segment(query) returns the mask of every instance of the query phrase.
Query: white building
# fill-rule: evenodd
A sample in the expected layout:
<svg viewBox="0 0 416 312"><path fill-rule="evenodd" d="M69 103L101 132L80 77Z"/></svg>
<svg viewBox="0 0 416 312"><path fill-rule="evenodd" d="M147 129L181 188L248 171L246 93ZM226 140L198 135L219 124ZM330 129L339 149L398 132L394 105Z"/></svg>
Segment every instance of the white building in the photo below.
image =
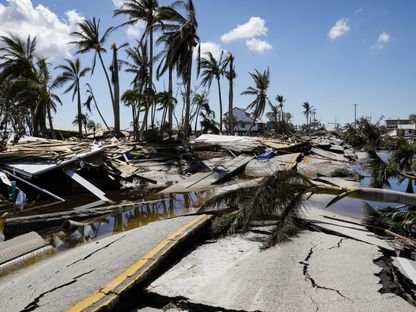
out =
<svg viewBox="0 0 416 312"><path fill-rule="evenodd" d="M235 119L234 128L234 132L237 133L245 133L249 130L252 123L253 123L253 119L250 113L246 112L245 110L238 107L234 107L233 110L233 115ZM251 129L252 134L253 133L257 133L263 130L265 126L264 122L258 119L257 120ZM227 120L228 118L228 112L224 114L224 119Z"/></svg>
<svg viewBox="0 0 416 312"><path fill-rule="evenodd" d="M397 118L399 119L387 119L386 122L386 127L389 132L389 135L392 136L415 137L416 137L416 124L414 123L409 119L403 118L404 119Z"/></svg>

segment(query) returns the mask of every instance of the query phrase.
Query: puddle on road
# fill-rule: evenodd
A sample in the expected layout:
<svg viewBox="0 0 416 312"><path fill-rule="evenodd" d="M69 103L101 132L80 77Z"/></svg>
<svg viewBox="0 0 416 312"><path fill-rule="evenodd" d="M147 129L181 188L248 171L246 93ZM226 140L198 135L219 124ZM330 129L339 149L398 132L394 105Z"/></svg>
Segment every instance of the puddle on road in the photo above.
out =
<svg viewBox="0 0 416 312"><path fill-rule="evenodd" d="M62 251L71 248L87 243L93 240L101 238L140 227L152 222L176 216L187 214L194 211L200 206L206 194L204 191L200 193L166 194L157 194L149 195L145 197L142 204L123 212L116 213L89 221L84 221L85 225L79 228L70 234L67 234L61 231L43 235L58 251Z"/></svg>

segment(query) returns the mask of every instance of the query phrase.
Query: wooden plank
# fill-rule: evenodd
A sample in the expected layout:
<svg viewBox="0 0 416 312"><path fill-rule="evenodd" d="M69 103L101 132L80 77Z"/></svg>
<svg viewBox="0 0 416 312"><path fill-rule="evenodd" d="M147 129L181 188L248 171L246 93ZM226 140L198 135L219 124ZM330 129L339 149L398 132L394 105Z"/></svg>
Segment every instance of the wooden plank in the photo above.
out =
<svg viewBox="0 0 416 312"><path fill-rule="evenodd" d="M105 198L105 193L89 182L76 173L69 169L63 170L66 175L81 185L101 200L108 202L112 202L106 196Z"/></svg>

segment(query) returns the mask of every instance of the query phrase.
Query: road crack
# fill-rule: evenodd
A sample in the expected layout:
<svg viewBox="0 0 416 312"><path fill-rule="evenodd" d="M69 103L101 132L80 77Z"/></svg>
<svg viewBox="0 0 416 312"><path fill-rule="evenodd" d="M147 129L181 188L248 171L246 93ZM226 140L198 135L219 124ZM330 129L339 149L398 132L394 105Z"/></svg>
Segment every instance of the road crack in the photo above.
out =
<svg viewBox="0 0 416 312"><path fill-rule="evenodd" d="M38 308L39 308L39 304L40 299L44 297L44 296L57 290L65 287L75 283L79 280L78 279L95 271L95 269L94 269L87 272L81 274L73 278L72 279L72 280L68 282L55 287L52 289L42 293L39 295L22 310L20 311L22 312L26 312L33 311Z"/></svg>
<svg viewBox="0 0 416 312"><path fill-rule="evenodd" d="M331 247L327 250L335 249L336 248L340 248L342 241L343 243L343 238L341 238L339 242L338 242L336 246Z"/></svg>
<svg viewBox="0 0 416 312"><path fill-rule="evenodd" d="M76 260L76 261L71 263L66 266L67 268L77 263L85 260L89 258L95 254L101 251L102 250L107 248L118 241L125 237L127 235L124 235L119 238L104 246L97 249L80 259Z"/></svg>
<svg viewBox="0 0 416 312"><path fill-rule="evenodd" d="M310 275L308 270L309 270L309 261L313 254L316 246L312 246L309 252L304 260L298 263L303 265L303 275L305 276L305 280L309 280L311 284L313 288L314 288L331 291L335 292L340 296L343 298L351 301L351 299L347 297L338 290L333 288L328 287L317 284L315 280Z"/></svg>

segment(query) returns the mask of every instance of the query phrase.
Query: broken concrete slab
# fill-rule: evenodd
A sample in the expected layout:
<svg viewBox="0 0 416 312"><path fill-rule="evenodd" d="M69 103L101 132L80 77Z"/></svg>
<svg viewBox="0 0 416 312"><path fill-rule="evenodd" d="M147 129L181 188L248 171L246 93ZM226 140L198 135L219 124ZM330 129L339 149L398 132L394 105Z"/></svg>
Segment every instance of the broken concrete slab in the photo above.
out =
<svg viewBox="0 0 416 312"><path fill-rule="evenodd" d="M342 154L335 153L316 148L313 147L310 152L311 152L311 154L322 159L331 160L335 161L348 162L348 159Z"/></svg>
<svg viewBox="0 0 416 312"><path fill-rule="evenodd" d="M304 158L302 162L298 163L297 170L302 174L310 178L315 178L319 176L328 176L326 177L336 176L336 172L342 170L349 170L349 164L345 162L334 161L327 159L322 159L308 156Z"/></svg>
<svg viewBox="0 0 416 312"><path fill-rule="evenodd" d="M41 249L46 252L53 248L51 247L47 241L43 239L40 235L35 232L31 232L0 243L0 273L4 267L6 267L11 262L21 257L37 251Z"/></svg>
<svg viewBox="0 0 416 312"><path fill-rule="evenodd" d="M300 153L289 154L276 156L270 159L266 159L262 160L256 159L251 160L246 166L245 171L245 175L252 177L262 177L271 175L277 171L285 171L290 170L297 165L297 161L301 155Z"/></svg>
<svg viewBox="0 0 416 312"><path fill-rule="evenodd" d="M380 280L376 275L381 269L372 261L382 255L376 246L321 233L304 231L290 241L262 251L260 249L261 243L238 236L222 238L213 243L201 245L149 286L147 290L150 295L175 301L178 297L190 303L208 307L213 310L258 311L378 311L386 310L403 311L414 311L414 306L397 295L380 293Z"/></svg>
<svg viewBox="0 0 416 312"><path fill-rule="evenodd" d="M394 251L394 248L385 240L380 239L373 233L368 230L363 226L346 222L344 222L332 219L330 218L338 218L339 220L339 215L324 210L313 206L309 203L305 203L306 208L303 218L309 223L314 226L325 231L336 233L343 236L363 242L377 246L390 251ZM347 221L348 221L346 217L341 217ZM359 221L351 218L351 221Z"/></svg>
<svg viewBox="0 0 416 312"><path fill-rule="evenodd" d="M394 265L408 278L416 285L416 261L401 257L394 257L393 260L393 265Z"/></svg>

